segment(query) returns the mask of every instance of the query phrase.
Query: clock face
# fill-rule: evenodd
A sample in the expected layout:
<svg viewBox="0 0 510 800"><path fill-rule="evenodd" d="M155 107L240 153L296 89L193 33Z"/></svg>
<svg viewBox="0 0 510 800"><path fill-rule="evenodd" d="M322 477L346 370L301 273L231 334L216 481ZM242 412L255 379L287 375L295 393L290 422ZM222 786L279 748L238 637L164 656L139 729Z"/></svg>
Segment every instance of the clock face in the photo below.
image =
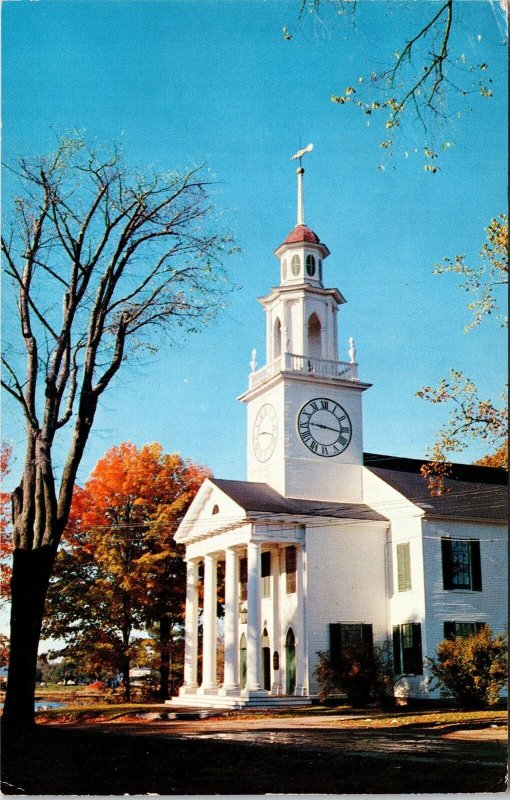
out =
<svg viewBox="0 0 510 800"><path fill-rule="evenodd" d="M271 404L265 403L259 410L256 416L253 431L253 447L256 458L261 462L267 461L273 453L276 443L278 431L278 423L276 411Z"/></svg>
<svg viewBox="0 0 510 800"><path fill-rule="evenodd" d="M310 451L322 457L333 457L343 452L348 446L351 440L352 432L352 426L348 414L337 402L327 398L316 398L306 403L299 412L298 419L298 430L301 440Z"/></svg>

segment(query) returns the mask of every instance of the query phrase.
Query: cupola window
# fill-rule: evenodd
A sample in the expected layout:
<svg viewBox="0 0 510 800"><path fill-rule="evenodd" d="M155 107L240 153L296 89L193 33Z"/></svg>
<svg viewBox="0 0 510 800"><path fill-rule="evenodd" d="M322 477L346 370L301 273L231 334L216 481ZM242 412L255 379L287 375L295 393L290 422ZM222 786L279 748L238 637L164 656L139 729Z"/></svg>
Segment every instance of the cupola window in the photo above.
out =
<svg viewBox="0 0 510 800"><path fill-rule="evenodd" d="M219 506L216 504L215 504L212 509L212 514L215 515L219 513Z"/></svg>
<svg viewBox="0 0 510 800"><path fill-rule="evenodd" d="M312 277L315 275L316 267L315 257L313 255L309 254L308 254L306 258L306 269L308 276Z"/></svg>
<svg viewBox="0 0 510 800"><path fill-rule="evenodd" d="M291 269L293 276L297 277L300 273L301 269L301 263L299 255L295 254L292 258L291 263Z"/></svg>
<svg viewBox="0 0 510 800"><path fill-rule="evenodd" d="M322 281L322 259L319 259L318 263L319 275L319 279L321 283Z"/></svg>

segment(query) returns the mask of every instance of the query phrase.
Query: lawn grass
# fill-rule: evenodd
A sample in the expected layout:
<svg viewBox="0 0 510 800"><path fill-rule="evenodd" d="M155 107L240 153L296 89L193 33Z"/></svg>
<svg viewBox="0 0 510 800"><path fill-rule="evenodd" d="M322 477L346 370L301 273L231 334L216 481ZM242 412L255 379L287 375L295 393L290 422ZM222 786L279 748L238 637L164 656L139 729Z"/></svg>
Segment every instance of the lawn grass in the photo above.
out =
<svg viewBox="0 0 510 800"><path fill-rule="evenodd" d="M237 720L243 720L285 718L305 718L309 716L320 716L331 720L331 724L351 729L392 728L418 727L440 729L454 726L477 727L494 724L502 727L507 721L507 712L501 709L491 710L464 711L448 709L444 710L404 711L397 710L387 711L368 709L354 710L348 706L335 707L311 706L293 710L277 710L217 711L211 710L209 718L226 718ZM120 703L92 702L86 705L70 704L64 708L43 710L37 713L37 721L52 724L74 724L109 721L121 717L127 717L145 713L170 711L174 710L163 704ZM349 719L335 719L352 714L357 715Z"/></svg>

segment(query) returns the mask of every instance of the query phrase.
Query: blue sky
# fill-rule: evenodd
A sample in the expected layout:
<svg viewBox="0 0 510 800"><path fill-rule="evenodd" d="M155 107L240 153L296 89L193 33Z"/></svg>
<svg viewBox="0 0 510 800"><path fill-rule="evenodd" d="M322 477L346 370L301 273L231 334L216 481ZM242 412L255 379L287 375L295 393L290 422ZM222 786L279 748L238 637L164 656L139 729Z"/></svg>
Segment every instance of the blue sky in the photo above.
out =
<svg viewBox="0 0 510 800"><path fill-rule="evenodd" d="M438 133L438 141L456 142L442 157L436 176L423 171L423 134L409 124L393 159L385 161L378 143L386 137L382 124L368 121L355 107L335 105L328 99L393 58L393 54L430 14L430 3L360 2L355 26L328 13L321 22L309 15L298 21L296 2L172 2L168 0L32 2L3 3L3 159L10 162L19 154L43 153L54 145L55 135L77 128L99 142L122 141L129 165L171 168L205 163L216 180L215 199L222 222L232 230L242 250L226 264L237 289L214 325L174 347L162 347L155 359L122 374L102 401L79 477L81 482L108 447L129 439L139 445L153 441L211 467L217 477L245 478L245 408L234 399L246 389L251 349L256 346L260 367L265 361L263 312L256 300L278 282L278 265L273 252L295 224L295 164L288 159L302 144L315 143L305 165L305 218L332 252L325 265L325 285L337 286L347 299L339 319L340 357L346 360L349 335L356 339L361 378L374 385L364 396L364 444L366 451L422 457L446 411L415 398L420 385L435 385L451 366L462 369L494 400L506 378L505 338L494 319L466 335L462 329L469 320L468 299L451 276L433 276L433 263L462 252L474 261L490 219L506 207L506 48L501 45L501 18L486 0L457 3L453 45L473 63L488 62L494 96L490 100L474 94L458 105L464 113ZM4 402L3 437L13 442L16 460L13 479L23 457L23 430L9 401ZM12 189L10 177L4 174L4 205ZM289 42L282 37L284 24L294 36ZM464 461L481 454L472 447Z"/></svg>

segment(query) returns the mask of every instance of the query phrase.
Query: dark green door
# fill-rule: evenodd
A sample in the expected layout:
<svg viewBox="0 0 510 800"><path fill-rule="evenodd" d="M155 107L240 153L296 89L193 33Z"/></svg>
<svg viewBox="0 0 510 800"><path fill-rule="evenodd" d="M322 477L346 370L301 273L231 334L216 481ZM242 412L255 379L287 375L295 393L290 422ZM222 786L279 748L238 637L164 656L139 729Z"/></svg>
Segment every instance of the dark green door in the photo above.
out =
<svg viewBox="0 0 510 800"><path fill-rule="evenodd" d="M246 688L247 680L247 653L246 638L244 634L243 634L240 641L240 675L241 687L242 689Z"/></svg>
<svg viewBox="0 0 510 800"><path fill-rule="evenodd" d="M296 659L295 636L291 627L287 633L286 642L286 694L294 694L296 685Z"/></svg>

